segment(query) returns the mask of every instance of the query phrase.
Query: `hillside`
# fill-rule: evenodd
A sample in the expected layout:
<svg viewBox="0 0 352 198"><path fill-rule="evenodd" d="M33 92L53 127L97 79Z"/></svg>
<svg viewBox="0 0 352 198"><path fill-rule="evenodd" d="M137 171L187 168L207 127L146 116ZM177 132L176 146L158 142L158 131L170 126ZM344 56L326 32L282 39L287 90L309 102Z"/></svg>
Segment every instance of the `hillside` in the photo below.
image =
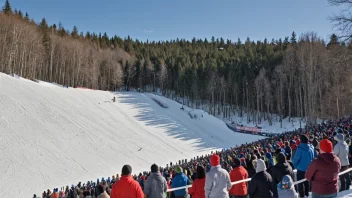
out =
<svg viewBox="0 0 352 198"><path fill-rule="evenodd" d="M148 93L123 92L114 94L110 92L68 88L62 88L52 84L43 82L38 83L24 79L19 79L0 73L0 144L1 172L2 178L0 182L0 197L26 197L34 193L38 193L45 189L67 185L80 181L85 181L118 173L124 164L131 164L135 173L148 169L153 162L164 166L171 161L188 158L207 153L212 150L226 148L262 138L255 136L235 133L229 130L223 122L216 118L205 113L197 119L191 119L187 112L180 110L180 104L168 99ZM156 103L153 98L165 104L168 108L163 108ZM15 190L10 186L20 186L20 191ZM111 102L114 96L118 99L116 103Z"/></svg>

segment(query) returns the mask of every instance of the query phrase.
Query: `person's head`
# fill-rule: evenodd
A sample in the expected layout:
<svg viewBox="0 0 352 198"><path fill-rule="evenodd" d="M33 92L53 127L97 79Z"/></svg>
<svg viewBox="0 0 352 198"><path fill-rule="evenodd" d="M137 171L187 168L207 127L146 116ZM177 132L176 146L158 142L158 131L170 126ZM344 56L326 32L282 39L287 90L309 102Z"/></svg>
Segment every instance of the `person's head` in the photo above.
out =
<svg viewBox="0 0 352 198"><path fill-rule="evenodd" d="M240 166L241 164L241 163L240 159L236 158L234 158L233 161L232 168L236 168Z"/></svg>
<svg viewBox="0 0 352 198"><path fill-rule="evenodd" d="M281 185L281 189L287 189L285 190L293 189L293 181L290 175L286 175L282 178Z"/></svg>
<svg viewBox="0 0 352 198"><path fill-rule="evenodd" d="M182 167L178 166L176 166L175 171L178 175L179 174L183 173L183 171Z"/></svg>
<svg viewBox="0 0 352 198"><path fill-rule="evenodd" d="M281 152L276 156L277 162L282 163L286 162L286 156L282 153Z"/></svg>
<svg viewBox="0 0 352 198"><path fill-rule="evenodd" d="M103 186L102 185L98 185L97 188L97 193L99 196L102 192L103 194L105 190Z"/></svg>
<svg viewBox="0 0 352 198"><path fill-rule="evenodd" d="M303 133L300 137L301 144L302 143L303 143L307 144L308 142L308 137L305 135Z"/></svg>
<svg viewBox="0 0 352 198"><path fill-rule="evenodd" d="M211 167L212 166L216 166L220 165L220 157L216 154L212 155L212 156L210 160Z"/></svg>
<svg viewBox="0 0 352 198"><path fill-rule="evenodd" d="M331 142L332 141L326 140L328 139L324 139L320 141L320 153L332 153L333 151L333 146Z"/></svg>
<svg viewBox="0 0 352 198"><path fill-rule="evenodd" d="M129 165L124 165L122 169L122 171L121 175L126 176L130 176L132 172L132 167Z"/></svg>
<svg viewBox="0 0 352 198"><path fill-rule="evenodd" d="M159 171L159 167L155 164L154 163L151 167L151 172L153 173L157 173Z"/></svg>
<svg viewBox="0 0 352 198"><path fill-rule="evenodd" d="M341 133L337 133L335 137L334 135L334 139L338 142L340 142L344 141L344 135Z"/></svg>
<svg viewBox="0 0 352 198"><path fill-rule="evenodd" d="M262 159L258 159L257 161L256 168L256 172L258 173L266 170L266 167L265 163Z"/></svg>
<svg viewBox="0 0 352 198"><path fill-rule="evenodd" d="M198 179L206 178L205 177L205 170L203 166L197 166L196 177Z"/></svg>

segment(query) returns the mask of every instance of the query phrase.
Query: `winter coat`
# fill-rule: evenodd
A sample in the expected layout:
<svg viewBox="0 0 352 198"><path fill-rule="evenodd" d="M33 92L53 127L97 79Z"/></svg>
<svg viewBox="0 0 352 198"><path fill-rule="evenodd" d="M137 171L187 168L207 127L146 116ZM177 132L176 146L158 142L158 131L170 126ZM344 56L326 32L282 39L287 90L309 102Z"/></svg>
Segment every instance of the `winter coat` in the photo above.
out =
<svg viewBox="0 0 352 198"><path fill-rule="evenodd" d="M284 176L286 175L290 175L293 179L293 172L292 168L287 162L281 163L279 162L272 168L270 174L271 172L272 179L275 185L279 184Z"/></svg>
<svg viewBox="0 0 352 198"><path fill-rule="evenodd" d="M287 161L283 163L279 162L270 170L271 177L272 175L273 183L273 197L278 197L277 184L279 184L284 176L286 175L290 175L293 179L293 172L292 168Z"/></svg>
<svg viewBox="0 0 352 198"><path fill-rule="evenodd" d="M248 173L246 169L241 166L235 168L231 171L230 176L231 182L233 182L243 180L248 178ZM232 187L229 193L231 195L244 196L248 194L247 186L247 182L242 182L242 183L234 185Z"/></svg>
<svg viewBox="0 0 352 198"><path fill-rule="evenodd" d="M138 182L134 180L131 176L121 176L120 180L116 182L115 183L112 188L111 195L110 193L110 198L144 198L144 194Z"/></svg>
<svg viewBox="0 0 352 198"><path fill-rule="evenodd" d="M320 195L327 195L335 193L339 192L338 191L338 174L340 170L341 166L341 165L340 161L338 157L331 153L324 153L319 155L317 159L313 160L312 162L309 166L305 175L305 177L307 180L312 182L312 192L313 192Z"/></svg>
<svg viewBox="0 0 352 198"><path fill-rule="evenodd" d="M50 197L51 198L58 198L59 196L59 194L57 193L52 193Z"/></svg>
<svg viewBox="0 0 352 198"><path fill-rule="evenodd" d="M164 198L166 197L166 193L168 188L167 183L164 177L158 172L156 173L151 173L151 174L146 181L144 185L144 192L147 197L148 198Z"/></svg>
<svg viewBox="0 0 352 198"><path fill-rule="evenodd" d="M205 183L206 179L204 178L200 179L195 179L193 185L192 183L192 187L189 189L189 193L192 197L193 198L205 198Z"/></svg>
<svg viewBox="0 0 352 198"><path fill-rule="evenodd" d="M99 198L110 198L110 197L105 190L103 194L102 192L99 196L96 197Z"/></svg>
<svg viewBox="0 0 352 198"><path fill-rule="evenodd" d="M229 174L226 170L221 168L219 164L218 166L215 166L211 167L210 171L207 173L206 178L205 190L206 198L228 198L229 196L228 192L231 188L231 182Z"/></svg>
<svg viewBox="0 0 352 198"><path fill-rule="evenodd" d="M334 146L334 150L333 151L336 156L340 159L341 165L342 166L348 166L349 164L348 153L349 155L349 148L345 141L342 139L343 140L338 139L338 143Z"/></svg>
<svg viewBox="0 0 352 198"><path fill-rule="evenodd" d="M265 172L267 171L263 171L257 173L252 177L251 182L249 185L248 193L249 193L250 198L272 198L273 196L272 190L273 192L272 178L269 173Z"/></svg>
<svg viewBox="0 0 352 198"><path fill-rule="evenodd" d="M313 146L309 144L304 143L300 143L295 153L293 161L294 165L294 168L301 171L306 171L309 165L314 158L315 157L314 153L315 153Z"/></svg>
<svg viewBox="0 0 352 198"><path fill-rule="evenodd" d="M297 198L299 197L297 192L293 189L282 189L284 190L279 190L278 193L278 197L281 198Z"/></svg>
<svg viewBox="0 0 352 198"><path fill-rule="evenodd" d="M182 173L177 173L173 179L172 182L171 187L174 188L186 186L189 182L187 177ZM177 197L178 196L185 196L187 194L186 189L181 189L183 190L178 190L174 191L174 195Z"/></svg>

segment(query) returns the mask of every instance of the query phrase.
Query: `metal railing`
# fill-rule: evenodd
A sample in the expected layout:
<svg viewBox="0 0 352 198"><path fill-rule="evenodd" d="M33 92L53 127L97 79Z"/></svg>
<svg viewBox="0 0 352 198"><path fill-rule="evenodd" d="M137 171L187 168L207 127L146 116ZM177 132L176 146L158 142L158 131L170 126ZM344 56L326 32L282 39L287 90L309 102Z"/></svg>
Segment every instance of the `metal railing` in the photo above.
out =
<svg viewBox="0 0 352 198"><path fill-rule="evenodd" d="M168 189L167 191L168 193L178 190L186 189L192 187L192 185L189 185L185 186L176 188ZM251 178L248 178L248 179L236 181L231 183L232 186L240 183L251 181ZM352 171L352 168L350 168L346 170L342 172L341 172L338 174L339 176L351 171ZM301 179L303 180L296 181L292 184L296 185L305 181L307 180L305 179ZM297 171L298 170L294 170L295 175Z"/></svg>

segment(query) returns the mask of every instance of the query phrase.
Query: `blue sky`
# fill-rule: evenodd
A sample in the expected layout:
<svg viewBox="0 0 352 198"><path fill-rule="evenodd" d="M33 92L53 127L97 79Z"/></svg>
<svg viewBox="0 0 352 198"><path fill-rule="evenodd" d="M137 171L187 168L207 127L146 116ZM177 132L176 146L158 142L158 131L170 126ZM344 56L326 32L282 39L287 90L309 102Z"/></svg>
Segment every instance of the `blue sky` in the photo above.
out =
<svg viewBox="0 0 352 198"><path fill-rule="evenodd" d="M252 40L275 39L287 37L294 31L299 35L308 31L316 31L323 39L327 39L334 32L328 18L332 13L338 13L339 8L329 6L326 0L173 0L80 0L10 0L12 7L28 12L31 18L39 22L44 16L49 24L61 22L65 28L72 30L73 25L77 26L79 31L105 32L110 36L115 35L122 37L130 36L144 41L148 40L167 40L179 38L192 39L193 37L202 38L221 37L235 41L239 38L244 41L248 36ZM1 7L5 0L0 0Z"/></svg>

